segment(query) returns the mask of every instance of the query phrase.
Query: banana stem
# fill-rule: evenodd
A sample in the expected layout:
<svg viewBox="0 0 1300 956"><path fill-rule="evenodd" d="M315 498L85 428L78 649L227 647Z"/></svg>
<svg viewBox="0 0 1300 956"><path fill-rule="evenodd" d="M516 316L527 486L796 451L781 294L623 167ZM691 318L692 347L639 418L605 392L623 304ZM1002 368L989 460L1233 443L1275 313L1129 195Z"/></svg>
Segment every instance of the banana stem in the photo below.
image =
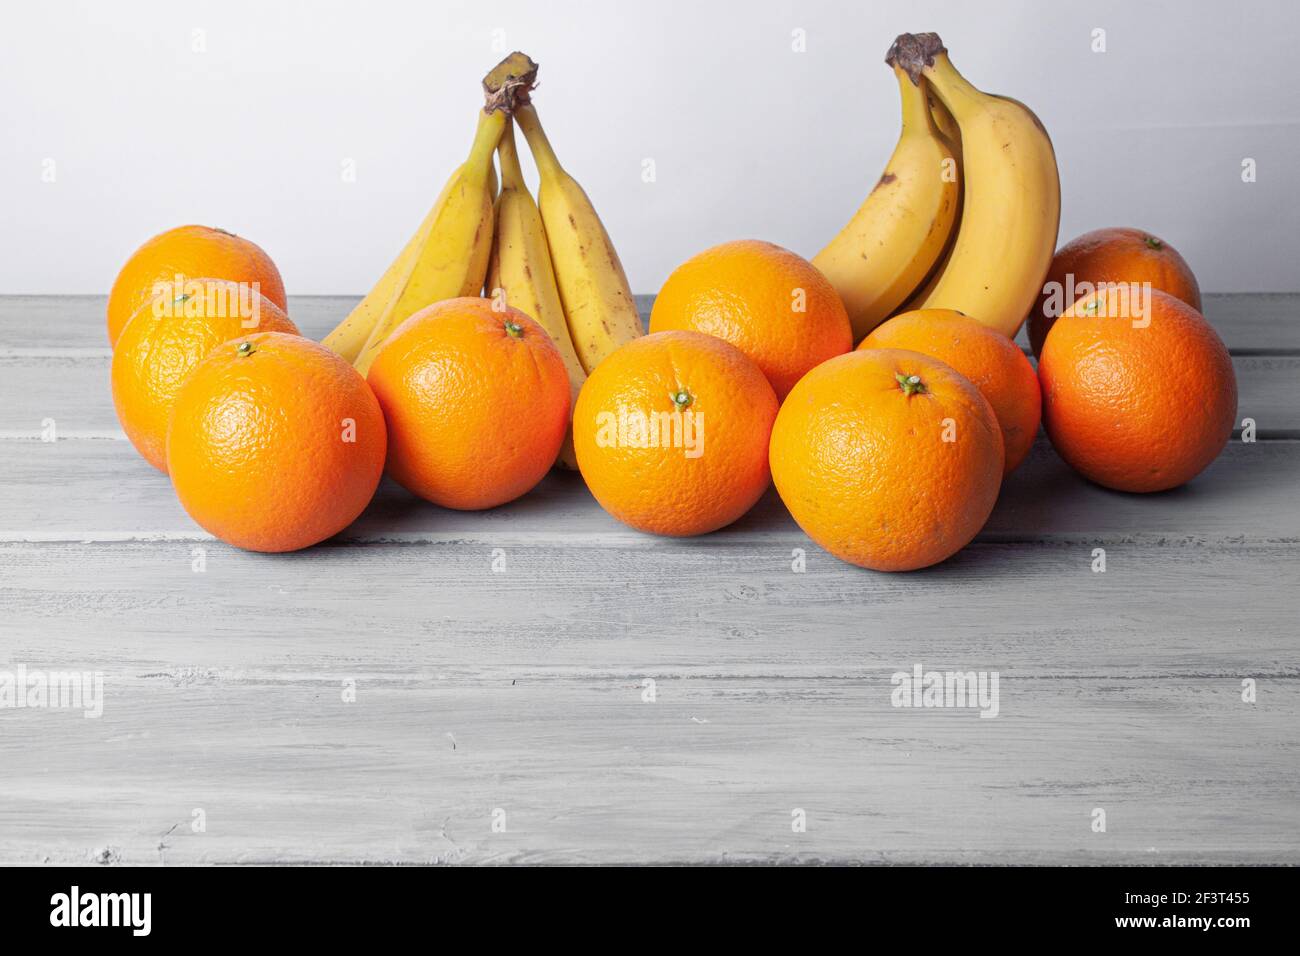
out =
<svg viewBox="0 0 1300 956"><path fill-rule="evenodd" d="M903 135L913 134L932 135L935 130L934 122L931 115L923 82L913 82L905 70L895 64L894 69L900 90Z"/></svg>
<svg viewBox="0 0 1300 956"><path fill-rule="evenodd" d="M886 63L905 72L915 85L919 85L923 74L927 78L939 99L955 114L964 111L965 107L987 99L986 95L968 82L952 65L947 56L947 50L938 34L932 33L898 35L886 56Z"/></svg>
<svg viewBox="0 0 1300 956"><path fill-rule="evenodd" d="M885 61L888 65L903 69L913 82L919 85L922 70L928 65L933 64L935 56L947 52L938 33L907 34L897 36L887 54Z"/></svg>
<svg viewBox="0 0 1300 956"><path fill-rule="evenodd" d="M515 51L505 58L484 77L482 83L485 95L485 109L489 112L500 110L510 113L519 105L528 102L530 93L536 83L538 64L525 54Z"/></svg>
<svg viewBox="0 0 1300 956"><path fill-rule="evenodd" d="M485 178L491 165L491 158L502 136L508 116L502 111L485 112L480 111L474 140L466 163L469 167L477 169L482 168Z"/></svg>
<svg viewBox="0 0 1300 956"><path fill-rule="evenodd" d="M515 119L524 134L540 173L548 176L562 173L563 169L541 125L535 109L531 104L518 106L515 112Z"/></svg>
<svg viewBox="0 0 1300 956"><path fill-rule="evenodd" d="M497 153L500 163L503 188L512 188L518 190L525 190L526 186L519 160L514 133L514 122L507 122L497 145Z"/></svg>
<svg viewBox="0 0 1300 956"><path fill-rule="evenodd" d="M482 81L486 103L480 113L475 139L468 162L472 164L478 162L490 171L492 153L496 150L512 114L529 100L529 95L535 84L538 65L523 53L514 52L501 61Z"/></svg>

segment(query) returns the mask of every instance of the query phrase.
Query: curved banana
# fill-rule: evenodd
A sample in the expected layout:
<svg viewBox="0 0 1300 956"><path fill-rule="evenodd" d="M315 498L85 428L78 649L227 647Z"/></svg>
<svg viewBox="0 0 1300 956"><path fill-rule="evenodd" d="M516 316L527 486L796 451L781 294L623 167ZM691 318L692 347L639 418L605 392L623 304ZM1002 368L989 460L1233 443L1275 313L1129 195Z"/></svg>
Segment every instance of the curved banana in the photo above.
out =
<svg viewBox="0 0 1300 956"><path fill-rule="evenodd" d="M382 316L388 313L398 294L407 284L436 215L438 204L427 215L417 231L367 295L321 342L349 362L355 361Z"/></svg>
<svg viewBox="0 0 1300 956"><path fill-rule="evenodd" d="M451 298L481 294L491 252L493 220L493 209L489 183L493 155L507 119L505 111L480 112L476 136L468 159L453 173L436 202L425 234L404 281L397 285L353 364L364 376L392 332L408 317L430 304Z"/></svg>
<svg viewBox="0 0 1300 956"><path fill-rule="evenodd" d="M890 317L919 309L938 281L949 260L961 226L963 190L964 186L959 175L959 200L956 214L949 236L939 259L919 285L904 302L893 310ZM962 158L960 132L950 112L934 94L927 81L922 78L933 122L940 136L952 150L960 168Z"/></svg>
<svg viewBox="0 0 1300 956"><path fill-rule="evenodd" d="M536 80L536 64L516 52L502 61L483 80L487 103L479 115L475 139L467 161L454 171L418 230L362 302L322 342L350 361L364 375L392 331L411 314L428 305L447 298L481 294L491 250L494 199L497 192L497 178L492 157L508 117Z"/></svg>
<svg viewBox="0 0 1300 956"><path fill-rule="evenodd" d="M608 234L582 187L562 168L540 124L534 107L525 103L514 112L515 119L525 135L539 171L538 205L572 342L585 371L590 374L602 360L625 343L643 334L643 327L623 268Z"/></svg>
<svg viewBox="0 0 1300 956"><path fill-rule="evenodd" d="M1060 214L1059 177L1051 140L1033 112L1015 100L983 93L966 81L951 64L939 36L931 33L899 36L889 57L910 74L926 78L958 124L961 137L965 196L960 229L949 260L919 307L956 309L1013 338L1039 296L1055 250Z"/></svg>
<svg viewBox="0 0 1300 956"><path fill-rule="evenodd" d="M556 281L541 215L525 183L516 150L512 124L508 124L497 146L501 167L501 190L496 202L494 242L486 289L493 300L503 297L506 304L534 318L546 331L561 353L570 382L573 402L587 377L573 345ZM577 468L571 429L560 452L559 463L573 470Z"/></svg>
<svg viewBox="0 0 1300 956"><path fill-rule="evenodd" d="M935 127L923 82L895 66L902 102L902 132L880 181L838 235L812 261L841 295L853 326L854 340L859 341L896 309L922 282L943 253L959 208L958 162L953 149Z"/></svg>

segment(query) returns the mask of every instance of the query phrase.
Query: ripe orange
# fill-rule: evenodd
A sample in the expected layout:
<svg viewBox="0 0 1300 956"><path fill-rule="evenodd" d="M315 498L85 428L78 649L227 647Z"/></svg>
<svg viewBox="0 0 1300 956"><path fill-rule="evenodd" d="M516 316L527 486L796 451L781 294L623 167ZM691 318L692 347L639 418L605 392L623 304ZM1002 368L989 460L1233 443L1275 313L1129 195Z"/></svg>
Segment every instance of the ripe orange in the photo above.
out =
<svg viewBox="0 0 1300 956"><path fill-rule="evenodd" d="M1230 437L1236 413L1237 385L1229 352L1208 322L1187 304L1161 291L1152 290L1148 314L1137 321L1122 314L1117 295L1105 292L1080 299L1051 327L1038 365L1043 394L1043 422L1054 447L1071 466L1094 482L1120 491L1149 492L1170 489L1191 480L1213 461Z"/></svg>
<svg viewBox="0 0 1300 956"><path fill-rule="evenodd" d="M486 509L511 501L532 489L554 464L568 430L571 397L569 381L561 355L544 328L514 308L494 309L491 300L464 296L436 303L412 315L395 330L371 366L368 379L384 412L389 431L389 475L410 491L441 506L464 510Z"/></svg>
<svg viewBox="0 0 1300 956"><path fill-rule="evenodd" d="M695 332L680 330L654 333L624 345L596 368L581 390L574 415L574 443L579 469L596 500L614 517L638 530L668 536L687 536L708 533L733 522L751 508L769 485L768 440L778 407L777 396L759 368L740 351L721 339Z"/></svg>
<svg viewBox="0 0 1300 956"><path fill-rule="evenodd" d="M298 334L298 330L277 305L237 283L212 279L191 280L181 294L164 293L142 306L123 329L113 354L111 367L112 395L119 421L135 448L151 464L165 472L167 427L175 397L193 369L213 348L225 341L260 330Z"/></svg>
<svg viewBox="0 0 1300 956"><path fill-rule="evenodd" d="M268 255L253 242L222 230L196 225L175 228L153 237L133 253L119 273L110 292L107 313L109 343L115 345L124 326L140 307L164 290L159 287L175 285L177 275L184 279L210 277L257 285L257 291L281 309L287 305L284 287L279 271Z"/></svg>
<svg viewBox="0 0 1300 956"><path fill-rule="evenodd" d="M1060 289L1062 293L1044 292L1029 318L1028 335L1034 355L1039 357L1048 332L1059 315L1074 302L1095 290L1097 285L1108 283L1150 283L1152 287L1180 299L1199 312L1202 308L1198 283L1188 264L1173 247L1147 232L1131 228L1105 228L1086 233L1072 240L1057 251L1044 284L1048 290ZM1066 301L1064 291L1071 285L1075 290L1070 301Z"/></svg>
<svg viewBox="0 0 1300 956"><path fill-rule="evenodd" d="M883 571L915 570L942 561L966 545L983 526L996 502L1003 472L1004 454L1000 427L992 407L973 384L942 362L913 351L869 348L827 361L800 380L782 405L771 436L771 463L774 485L797 523L820 546L848 563Z"/></svg>
<svg viewBox="0 0 1300 956"><path fill-rule="evenodd" d="M858 349L879 348L908 349L938 359L969 379L990 403L998 419L1004 442L1004 475L1010 473L1024 460L1033 444L1039 427L1041 400L1038 380L1034 368L1018 346L1004 335L954 310L926 309L901 314L878 326L859 344Z"/></svg>
<svg viewBox="0 0 1300 956"><path fill-rule="evenodd" d="M779 246L762 241L746 240L726 243L697 254L673 271L654 301L650 322L650 332L683 329L712 334L733 344L758 365L781 400L807 371L831 357L850 351L854 342L845 306L829 281L809 261Z"/></svg>
<svg viewBox="0 0 1300 956"><path fill-rule="evenodd" d="M337 354L301 336L275 332L262 332L217 345L191 374L176 397L167 440L167 466L182 506L198 524L225 542L253 551L282 552L308 547L344 529L366 508L382 474L386 445L385 428L381 410L362 377Z"/></svg>

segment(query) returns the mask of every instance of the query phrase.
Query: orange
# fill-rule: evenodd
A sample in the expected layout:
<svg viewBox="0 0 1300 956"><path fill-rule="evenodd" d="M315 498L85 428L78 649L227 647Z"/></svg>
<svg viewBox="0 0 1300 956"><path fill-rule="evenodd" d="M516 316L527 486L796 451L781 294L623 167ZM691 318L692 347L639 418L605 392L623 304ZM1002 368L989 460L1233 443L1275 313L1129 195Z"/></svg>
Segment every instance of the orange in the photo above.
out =
<svg viewBox="0 0 1300 956"><path fill-rule="evenodd" d="M691 331L666 331L631 341L603 361L584 384L574 410L574 445L579 468L592 494L608 513L639 531L671 536L703 535L731 523L751 508L770 484L767 448L779 401L762 371L739 350L721 339Z"/></svg>
<svg viewBox="0 0 1300 956"><path fill-rule="evenodd" d="M151 464L165 472L167 427L175 397L194 367L218 344L259 330L298 334L298 330L279 307L249 289L224 280L192 279L181 294L164 293L142 306L123 329L113 354L111 369L112 394L119 421L135 448Z"/></svg>
<svg viewBox="0 0 1300 956"><path fill-rule="evenodd" d="M198 524L225 542L253 551L282 552L308 547L341 531L366 508L382 475L386 444L383 414L364 380L346 361L324 347L301 336L275 332L262 332L220 344L194 369L176 397L167 440L167 466L182 506Z"/></svg>
<svg viewBox="0 0 1300 956"><path fill-rule="evenodd" d="M1104 292L1083 298L1057 320L1047 337L1038 367L1043 393L1043 423L1054 446L1064 460L1090 480L1113 489L1132 492L1152 492L1172 488L1191 480L1214 460L1230 438L1236 413L1237 386L1230 354L1209 323L1190 306L1168 294L1153 289L1148 309L1137 320L1124 315L1117 294Z"/></svg>
<svg viewBox="0 0 1300 956"><path fill-rule="evenodd" d="M1014 470L1026 457L1035 440L1039 424L1041 400L1038 379L1032 365L1017 345L1004 335L954 310L926 309L901 314L880 325L859 344L858 349L879 348L908 349L938 359L966 377L977 387L993 408L1001 428L1004 444L1004 476Z"/></svg>
<svg viewBox="0 0 1300 956"><path fill-rule="evenodd" d="M287 305L284 287L279 271L268 255L253 242L223 230L196 225L175 228L153 237L133 253L119 273L110 292L107 313L107 325L110 344L115 344L127 322L144 304L181 278L213 277L247 284L283 310Z"/></svg>
<svg viewBox="0 0 1300 956"><path fill-rule="evenodd" d="M1029 316L1028 335L1034 355L1041 356L1042 346L1056 317L1072 304L1095 290L1100 283L1150 283L1152 287L1180 299L1199 312L1203 308L1197 280L1185 260L1173 247L1148 232L1131 228L1105 228L1086 233L1072 240L1057 251L1044 284L1046 290ZM1065 294L1071 287L1074 291L1070 297Z"/></svg>
<svg viewBox="0 0 1300 956"><path fill-rule="evenodd" d="M758 365L781 400L807 371L831 357L850 351L853 344L851 326L844 305L832 285L810 262L777 245L755 240L729 242L699 253L672 272L654 301L649 327L651 332L686 329L714 335L735 345Z"/></svg>
<svg viewBox="0 0 1300 956"><path fill-rule="evenodd" d="M881 571L910 571L940 562L965 546L982 528L997 500L1005 461L1000 427L992 407L972 383L942 362L914 351L870 348L828 361L803 377L783 403L771 436L771 463L774 485L797 523L818 545L846 562Z"/></svg>
<svg viewBox="0 0 1300 956"><path fill-rule="evenodd" d="M412 315L393 332L371 367L368 378L388 422L390 444L388 470L391 477L413 493L442 506L464 510L487 509L510 501L532 490L554 464L568 429L572 393L563 359L544 328L514 308L494 309L491 300L464 296L436 303Z"/></svg>

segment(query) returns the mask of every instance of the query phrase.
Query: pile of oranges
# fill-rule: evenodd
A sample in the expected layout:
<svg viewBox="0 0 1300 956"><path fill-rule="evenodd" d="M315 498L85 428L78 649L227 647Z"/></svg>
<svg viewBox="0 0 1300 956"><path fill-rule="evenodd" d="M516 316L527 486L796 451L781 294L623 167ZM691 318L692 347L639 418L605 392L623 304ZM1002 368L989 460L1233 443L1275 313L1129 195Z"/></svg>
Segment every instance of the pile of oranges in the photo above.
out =
<svg viewBox="0 0 1300 956"><path fill-rule="evenodd" d="M832 286L806 259L757 240L728 243L698 254L672 273L654 302L649 335L632 340L596 366L574 402L561 355L544 329L528 316L489 298L459 298L432 304L400 325L364 377L338 355L302 336L287 315L283 283L271 259L256 244L222 231L188 225L153 238L132 256L113 286L108 309L113 397L123 429L146 461L168 474L186 511L211 534L245 549L276 552L305 548L343 530L368 506L384 471L407 490L445 508L492 508L528 493L555 464L570 432L578 468L594 498L613 516L637 530L674 537L709 533L742 517L773 483L794 519L817 544L846 561L877 570L914 570L942 561L969 543L989 518L1004 479L1026 459L1041 424L1064 461L1098 484L1130 493L1170 489L1198 475L1227 443L1236 414L1236 384L1227 350L1201 314L1197 281L1172 247L1138 230L1100 230L1061 248L1048 278L1090 290L1054 314L1042 305L1029 320L1037 368L1008 337L959 312L933 309L896 314L855 344L846 309ZM1113 283L1145 283L1153 288L1140 322L1117 316Z"/></svg>
<svg viewBox="0 0 1300 956"><path fill-rule="evenodd" d="M245 549L273 552L296 550L316 543L346 528L370 503L383 472L388 437L382 412L367 383L339 356L302 336L284 313L285 296L280 274L271 259L254 243L220 230L188 225L157 236L137 250L120 273L108 298L108 335L114 347L111 375L114 402L123 430L144 458L170 476L183 507L202 527L223 540Z"/></svg>

